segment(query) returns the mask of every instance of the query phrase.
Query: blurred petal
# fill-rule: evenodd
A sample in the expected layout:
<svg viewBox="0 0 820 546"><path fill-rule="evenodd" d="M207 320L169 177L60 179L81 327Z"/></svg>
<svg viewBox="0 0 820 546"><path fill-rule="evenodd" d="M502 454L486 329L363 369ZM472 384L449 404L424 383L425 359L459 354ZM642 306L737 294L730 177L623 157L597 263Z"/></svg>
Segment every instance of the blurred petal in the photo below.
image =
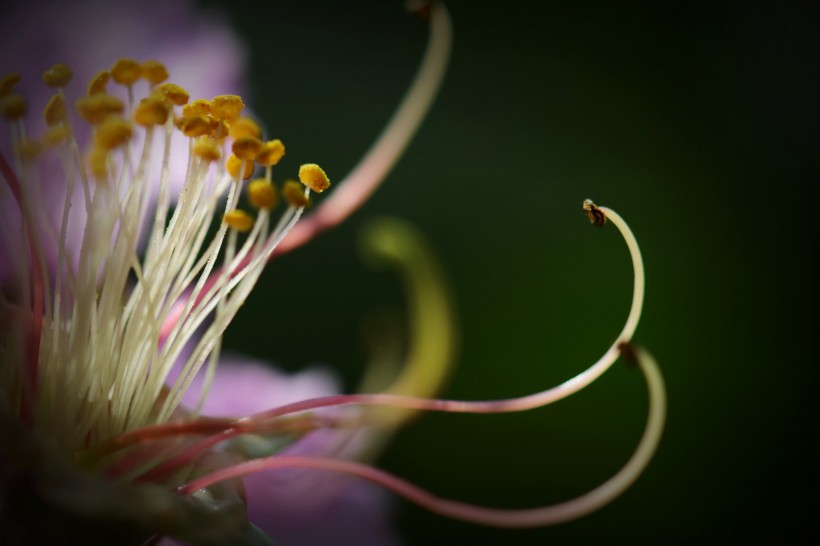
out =
<svg viewBox="0 0 820 546"><path fill-rule="evenodd" d="M35 4L19 3L4 7L4 15L0 22L0 76L19 70L22 79L16 90L26 97L30 107L27 117L28 133L36 138L46 129L41 112L53 92L42 83L42 72L57 62L67 64L75 74L65 89L68 104L85 95L88 82L98 71L109 68L119 58L133 58L137 60L161 60L169 70L170 81L181 82L194 99L222 94L244 94L247 59L245 47L217 12L198 10L191 0L144 0L140 2L84 0L68 2L45 0ZM59 233L66 188L57 183L63 179L61 159L57 153L40 162L40 178L44 181L46 206L53 221L54 232ZM76 184L67 237L72 254L78 254L87 215L80 184ZM0 213L9 227L19 232L20 220L19 211L4 183L0 192ZM170 184L172 200L177 195L184 180L185 162L172 162ZM84 123L75 123L74 128L81 147L86 143L89 132ZM57 244L55 240L46 242L47 259L52 268L56 262ZM187 156L187 141L177 137L172 144L172 153ZM7 260L0 260L0 279L7 279L11 273ZM0 237L0 257L20 250L6 247L6 241ZM10 149L7 130L0 133L0 149ZM153 156L162 157L162 139L157 139ZM159 186L159 162L151 166ZM123 89L110 81L108 87L114 94ZM70 115L77 121L73 107L69 106Z"/></svg>
<svg viewBox="0 0 820 546"><path fill-rule="evenodd" d="M392 546L400 543L391 526L392 498L380 488L369 483L331 474L297 470L259 473L244 480L248 502L249 519L270 535L280 546L354 546ZM264 363L235 357L224 357L218 366L212 386L203 408L203 414L216 417L245 415L292 402L336 394L338 390L338 380L329 370L317 367L293 374L281 372ZM350 433L334 431L318 431L309 434L286 449L286 453L308 455L338 454L351 448L351 442L366 443L366 437L356 436L351 440ZM183 400L183 405L194 408L199 398L202 381L198 375Z"/></svg>

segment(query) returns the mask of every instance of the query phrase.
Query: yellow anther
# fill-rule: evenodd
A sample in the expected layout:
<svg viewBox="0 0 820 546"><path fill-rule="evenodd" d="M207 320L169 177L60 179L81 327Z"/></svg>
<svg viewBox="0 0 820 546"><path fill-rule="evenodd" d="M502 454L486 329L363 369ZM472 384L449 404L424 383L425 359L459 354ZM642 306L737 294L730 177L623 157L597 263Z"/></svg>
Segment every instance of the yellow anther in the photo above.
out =
<svg viewBox="0 0 820 546"><path fill-rule="evenodd" d="M189 137L198 137L210 134L212 129L211 120L200 115L190 117L182 117L178 126L183 133L184 134Z"/></svg>
<svg viewBox="0 0 820 546"><path fill-rule="evenodd" d="M244 106L241 97L234 95L221 95L213 98L211 102L211 114L217 121L232 121L237 119Z"/></svg>
<svg viewBox="0 0 820 546"><path fill-rule="evenodd" d="M263 144L260 140L254 137L247 136L238 138L233 142L232 149L234 155L244 160L253 160L262 148Z"/></svg>
<svg viewBox="0 0 820 546"><path fill-rule="evenodd" d="M156 91L162 96L166 98L173 104L179 106L186 104L189 101L190 95L187 90L178 85L171 83L163 83L156 88Z"/></svg>
<svg viewBox="0 0 820 546"><path fill-rule="evenodd" d="M16 151L20 156L28 158L33 158L40 154L43 148L42 144L38 141L26 139L26 140L15 143L14 147Z"/></svg>
<svg viewBox="0 0 820 546"><path fill-rule="evenodd" d="M66 107L63 95L58 94L51 97L45 108L43 113L45 121L49 127L62 123L66 118Z"/></svg>
<svg viewBox="0 0 820 546"><path fill-rule="evenodd" d="M243 137L253 137L257 139L261 138L262 131L260 126L253 119L246 117L240 117L234 122L230 124L229 134L232 138L237 139Z"/></svg>
<svg viewBox="0 0 820 546"><path fill-rule="evenodd" d="M133 59L121 58L114 63L110 70L111 75L114 81L119 84L129 86L136 82L141 76L141 68L139 63Z"/></svg>
<svg viewBox="0 0 820 546"><path fill-rule="evenodd" d="M249 201L254 208L261 209L265 209L269 210L275 207L278 201L278 197L275 186L270 182L264 179L255 179L248 184L247 193Z"/></svg>
<svg viewBox="0 0 820 546"><path fill-rule="evenodd" d="M123 112L124 108L123 102L119 99L113 96L106 94L96 94L78 99L75 103L76 110L84 120L94 125L100 123L107 117L113 114L119 114Z"/></svg>
<svg viewBox="0 0 820 546"><path fill-rule="evenodd" d="M94 137L94 143L97 148L108 150L112 150L126 143L132 137L133 129L129 122L121 118L112 116L101 123L97 128Z"/></svg>
<svg viewBox="0 0 820 546"><path fill-rule="evenodd" d="M327 189L330 185L329 179L324 171L317 164L303 164L299 170L299 178L301 182L316 192L320 193Z"/></svg>
<svg viewBox="0 0 820 546"><path fill-rule="evenodd" d="M281 140L277 139L266 142L260 151L257 155L256 160L261 166L272 166L277 164L285 154L285 148Z"/></svg>
<svg viewBox="0 0 820 546"><path fill-rule="evenodd" d="M69 135L69 131L67 126L63 124L48 128L43 140L46 145L52 147L66 141Z"/></svg>
<svg viewBox="0 0 820 546"><path fill-rule="evenodd" d="M49 87L56 88L64 87L72 78L73 74L67 65L63 64L55 64L44 72L42 78L43 82Z"/></svg>
<svg viewBox="0 0 820 546"><path fill-rule="evenodd" d="M16 72L0 78L0 97L5 96L11 92L16 85L21 79L20 74Z"/></svg>
<svg viewBox="0 0 820 546"><path fill-rule="evenodd" d="M154 60L150 60L142 63L141 68L141 77L153 85L157 85L168 79L169 75L166 67L158 61Z"/></svg>
<svg viewBox="0 0 820 546"><path fill-rule="evenodd" d="M17 94L10 94L0 100L0 115L8 120L20 119L25 113L27 109L27 102L23 97Z"/></svg>
<svg viewBox="0 0 820 546"><path fill-rule="evenodd" d="M253 226L254 222L254 218L244 211L236 209L225 214L223 220L230 228L240 232L248 232Z"/></svg>
<svg viewBox="0 0 820 546"><path fill-rule="evenodd" d="M296 207L303 207L307 205L309 201L307 197L304 194L304 187L296 181L292 180L289 180L285 182L282 190L283 196L290 205Z"/></svg>
<svg viewBox="0 0 820 546"><path fill-rule="evenodd" d="M87 92L88 96L106 93L106 87L111 75L107 70L100 70L91 80L88 85Z"/></svg>
<svg viewBox="0 0 820 546"><path fill-rule="evenodd" d="M242 178L243 180L247 180L254 173L254 162L251 160L243 160L232 154L226 162L226 170L235 180L239 172L240 167L244 162L244 170Z"/></svg>
<svg viewBox="0 0 820 546"><path fill-rule="evenodd" d="M141 100L137 106L134 113L134 119L137 124L147 127L153 125L162 125L167 121L169 113L169 109L160 98L149 97Z"/></svg>
<svg viewBox="0 0 820 546"><path fill-rule="evenodd" d="M108 169L108 150L96 147L92 147L88 154L88 162L91 172L98 178L103 178L107 175Z"/></svg>
<svg viewBox="0 0 820 546"><path fill-rule="evenodd" d="M605 213L590 199L585 199L582 204L582 209L586 216L587 216L591 223L599 227L604 225L607 219Z"/></svg>
<svg viewBox="0 0 820 546"><path fill-rule="evenodd" d="M208 116L211 114L211 102L205 99L197 99L185 105L182 109L182 113L183 117Z"/></svg>
<svg viewBox="0 0 820 546"><path fill-rule="evenodd" d="M212 162L218 160L221 156L220 148L212 141L202 139L194 145L193 153L197 156L208 162Z"/></svg>

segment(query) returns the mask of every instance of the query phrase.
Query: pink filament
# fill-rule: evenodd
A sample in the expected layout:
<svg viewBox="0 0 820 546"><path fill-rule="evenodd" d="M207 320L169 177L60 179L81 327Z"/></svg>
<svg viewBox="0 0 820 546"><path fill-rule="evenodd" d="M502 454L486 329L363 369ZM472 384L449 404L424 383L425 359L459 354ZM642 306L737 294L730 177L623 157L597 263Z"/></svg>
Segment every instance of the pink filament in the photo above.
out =
<svg viewBox="0 0 820 546"><path fill-rule="evenodd" d="M613 345L593 366L569 380L557 386L531 395L509 399L489 401L460 401L418 398L409 396L386 394L366 394L338 395L295 402L242 418L225 425L220 431L195 444L176 456L165 461L138 478L141 482L154 480L192 462L200 455L215 445L244 433L253 433L269 425L271 420L296 413L323 408L357 405L400 407L406 409L476 414L505 413L529 410L549 404L576 392L601 375L618 356L619 350ZM114 439L117 445L121 447L172 435L213 431L209 426L202 430L193 422L189 428L163 425L132 431Z"/></svg>
<svg viewBox="0 0 820 546"><path fill-rule="evenodd" d="M238 478L262 471L287 468L309 468L344 473L376 483L435 513L448 517L488 525L515 528L532 527L565 521L577 517L580 505L587 503L590 494L559 504L529 509L495 509L441 498L403 479L373 467L355 462L328 458L304 456L274 456L266 458L253 460L216 471L177 488L177 492L187 495L228 479Z"/></svg>

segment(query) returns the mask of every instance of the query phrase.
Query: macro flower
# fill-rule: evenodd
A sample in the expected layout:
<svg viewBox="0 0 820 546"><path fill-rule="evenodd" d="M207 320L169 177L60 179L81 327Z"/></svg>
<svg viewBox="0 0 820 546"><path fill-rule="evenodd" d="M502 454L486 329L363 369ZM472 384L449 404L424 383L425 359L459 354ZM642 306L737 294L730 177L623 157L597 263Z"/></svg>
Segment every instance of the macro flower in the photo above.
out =
<svg viewBox="0 0 820 546"><path fill-rule="evenodd" d="M327 543L325 534L310 535L311 519L334 514L348 520L351 543L392 544L380 494L350 477L370 481L440 514L481 524L511 527L547 525L579 517L612 500L634 481L651 458L661 434L665 405L662 379L650 354L631 344L643 303L644 267L635 237L617 213L586 200L582 208L595 225L613 224L625 239L634 266L633 302L624 328L604 355L586 371L554 388L506 401L456 401L435 399L452 357L453 324L445 285L431 252L415 229L397 220L376 221L364 240L373 257L397 268L406 281L412 326L403 363L392 377L375 380L374 393L340 395L326 373L315 370L284 378L262 364L221 361L222 336L274 254L293 249L342 221L368 198L398 158L424 116L442 80L450 45L449 17L442 4L423 5L431 26L428 46L418 74L387 128L353 171L331 190L330 176L316 163L301 164L297 172L280 173L277 166L287 150L279 135L268 135L245 112L244 99L228 90L203 96L192 93L162 59L130 55L110 61L80 83L69 63L40 67L43 95L30 90L30 74L11 73L0 78L0 114L12 137L0 150L3 270L0 308L0 537L9 544L108 542L114 544L154 544L164 537L191 544L269 544L268 535L300 545ZM639 363L650 391L650 414L645 434L633 458L611 479L585 496L553 506L520 510L497 510L442 499L366 464L401 423L420 410L471 413L514 412L542 406L571 395L601 376L622 354ZM333 192L302 219L317 194ZM235 61L209 57L208 65Z"/></svg>

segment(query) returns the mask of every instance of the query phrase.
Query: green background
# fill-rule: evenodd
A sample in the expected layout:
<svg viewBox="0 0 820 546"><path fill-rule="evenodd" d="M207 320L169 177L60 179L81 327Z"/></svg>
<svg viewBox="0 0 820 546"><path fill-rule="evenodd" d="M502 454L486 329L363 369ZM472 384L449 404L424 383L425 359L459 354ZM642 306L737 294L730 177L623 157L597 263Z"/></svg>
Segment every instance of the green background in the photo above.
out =
<svg viewBox="0 0 820 546"><path fill-rule="evenodd" d="M669 389L669 423L656 457L640 480L613 504L581 520L551 528L518 531L490 529L437 517L399 500L396 519L408 544L645 544L740 543L759 537L785 539L807 527L811 507L797 498L814 483L817 370L810 356L817 248L810 232L816 222L810 182L817 127L818 18L808 4L695 2L672 6L595 3L485 3L449 1L455 29L453 57L442 91L417 137L378 193L343 226L273 264L227 334L225 346L296 371L312 363L329 363L353 390L367 360L360 324L378 309L404 310L401 285L394 274L366 269L357 254L357 233L368 218L388 214L411 220L428 236L447 272L459 313L460 357L445 396L461 400L512 397L552 386L579 372L600 355L621 328L631 296L631 272L625 247L614 228L593 229L580 212L586 196L615 209L629 221L643 249L647 271L647 300L636 340L659 358ZM336 182L355 164L385 123L413 75L426 40L426 25L404 13L400 2L370 1L260 4L210 1L225 11L251 48L252 106L272 134L284 139L289 151L278 172L295 172L300 163L318 161ZM618 365L583 392L542 410L501 416L427 415L400 433L378 465L446 497L501 507L525 507L561 501L585 492L612 475L630 457L644 426L647 401L642 377L634 368Z"/></svg>

